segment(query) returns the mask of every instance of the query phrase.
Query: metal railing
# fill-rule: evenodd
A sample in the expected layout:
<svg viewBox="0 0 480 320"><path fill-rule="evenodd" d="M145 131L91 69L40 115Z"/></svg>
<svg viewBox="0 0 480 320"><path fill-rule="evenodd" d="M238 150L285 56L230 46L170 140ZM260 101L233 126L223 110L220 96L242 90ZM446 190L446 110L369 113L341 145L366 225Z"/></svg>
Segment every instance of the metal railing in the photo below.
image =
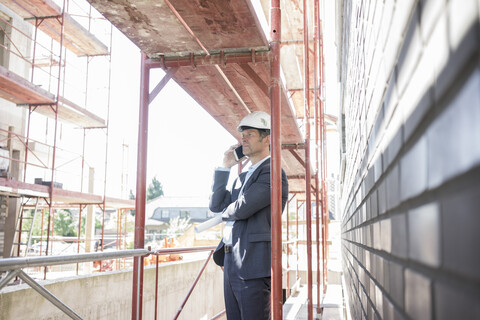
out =
<svg viewBox="0 0 480 320"><path fill-rule="evenodd" d="M41 285L34 279L21 269L23 268L44 267L58 265L71 264L103 260L136 257L145 257L149 255L156 255L156 260L155 319L157 319L158 285L159 269L159 261L158 256L163 255L202 252L209 251L209 254L202 267L173 318L174 319L178 318L199 280L212 256L215 246L206 246L204 247L176 248L168 248L156 250L139 249L105 252L100 252L79 254L56 256L47 256L0 259L0 272L6 272L6 275L0 279L0 290L10 282L13 278L18 277L36 291L60 310L73 319L80 320L81 316L74 311ZM213 319L218 319L226 312L224 310L213 316Z"/></svg>
<svg viewBox="0 0 480 320"><path fill-rule="evenodd" d="M144 256L151 253L149 250L142 249L107 252L90 253L59 256L50 256L0 259L0 271L7 271L7 275L0 280L0 290L14 278L18 276L21 279L41 295L66 314L73 319L81 320L81 317L41 285L22 270L23 268L32 267L42 267L74 263L87 262L109 259Z"/></svg>

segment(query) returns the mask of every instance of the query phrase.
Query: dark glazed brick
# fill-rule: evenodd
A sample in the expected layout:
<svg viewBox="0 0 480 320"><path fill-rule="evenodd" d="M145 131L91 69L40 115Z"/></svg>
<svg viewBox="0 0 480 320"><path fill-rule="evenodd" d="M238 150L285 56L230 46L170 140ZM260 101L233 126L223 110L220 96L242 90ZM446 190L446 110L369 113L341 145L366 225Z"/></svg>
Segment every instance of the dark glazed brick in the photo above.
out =
<svg viewBox="0 0 480 320"><path fill-rule="evenodd" d="M403 144L403 126L399 128L399 129L395 135L390 142L386 150L386 163L385 167L388 168L398 154Z"/></svg>
<svg viewBox="0 0 480 320"><path fill-rule="evenodd" d="M384 119L384 106L383 104L379 111L377 116L373 130L372 136L376 137L374 138L378 137L379 131ZM377 141L375 139L374 141L375 145ZM377 180L376 178L375 180Z"/></svg>
<svg viewBox="0 0 480 320"><path fill-rule="evenodd" d="M405 122L404 127L404 141L408 141L408 140L431 108L433 104L433 90L431 87L423 96L420 100L413 112Z"/></svg>
<svg viewBox="0 0 480 320"><path fill-rule="evenodd" d="M440 209L437 203L433 202L414 209L409 211L408 220L409 252L409 256L410 258L433 267L437 267L440 266L441 260L440 241L441 237L440 222Z"/></svg>
<svg viewBox="0 0 480 320"><path fill-rule="evenodd" d="M398 96L396 87L397 83L396 81L397 75L396 69L395 69L389 81L387 90L384 102L384 114L383 121L387 123L391 120L390 119L392 112L393 107L397 104L398 100Z"/></svg>
<svg viewBox="0 0 480 320"><path fill-rule="evenodd" d="M478 28L478 19L476 23L471 25L471 27L466 34L456 49L451 55L443 70L440 73L437 79L434 94L435 92L435 100L437 103L441 101L446 92L451 88L462 70L466 62L476 55L478 55L478 50L480 46Z"/></svg>
<svg viewBox="0 0 480 320"><path fill-rule="evenodd" d="M398 67L398 77L397 75L399 92L403 94L404 88L408 85L408 81L413 73L415 66L415 62L418 58L421 52L422 47L421 40L419 24L419 10L417 5L410 22L398 60L397 69Z"/></svg>
<svg viewBox="0 0 480 320"><path fill-rule="evenodd" d="M422 9L420 13L420 18L422 39L427 40L431 35L432 31L437 25L438 17L441 12L445 8L446 4L445 0L422 0L420 1ZM445 29L445 34L447 32Z"/></svg>
<svg viewBox="0 0 480 320"><path fill-rule="evenodd" d="M392 231L392 238L391 242L392 248L392 254L399 257L403 258L407 258L407 242L406 213L401 213L403 214L396 215L391 218L392 222L391 221L392 227L391 225Z"/></svg>
<svg viewBox="0 0 480 320"><path fill-rule="evenodd" d="M390 266L391 262L388 260L384 260L384 268L383 266L384 274L384 278L382 282L384 290L389 293L390 291Z"/></svg>
<svg viewBox="0 0 480 320"><path fill-rule="evenodd" d="M370 266L370 252L367 250L365 250L365 268L369 273L371 269Z"/></svg>
<svg viewBox="0 0 480 320"><path fill-rule="evenodd" d="M371 217L372 219L378 216L378 205L377 194L377 190L376 190L374 191L373 191L371 196L370 197L370 211Z"/></svg>
<svg viewBox="0 0 480 320"><path fill-rule="evenodd" d="M434 292L435 302L435 312L437 320L464 319L480 319L480 293L473 294L459 287L454 287L444 283L436 283L434 287L435 293Z"/></svg>
<svg viewBox="0 0 480 320"><path fill-rule="evenodd" d="M404 274L402 266L391 261L389 268L390 284L390 294L393 300L403 309L404 303Z"/></svg>
<svg viewBox="0 0 480 320"><path fill-rule="evenodd" d="M372 278L375 278L376 272L376 265L375 261L376 259L376 255L375 253L371 253L370 256L371 261L370 262L371 270L370 268L370 273ZM373 285L373 282L370 284ZM371 287L370 289L372 289Z"/></svg>
<svg viewBox="0 0 480 320"><path fill-rule="evenodd" d="M398 309L395 309L394 312L394 320L405 320L405 318L400 312Z"/></svg>
<svg viewBox="0 0 480 320"><path fill-rule="evenodd" d="M375 308L380 317L380 319L382 319L384 318L383 313L383 297L384 297L382 292L378 286L376 286L375 289Z"/></svg>
<svg viewBox="0 0 480 320"><path fill-rule="evenodd" d="M379 223L378 221L373 224L373 245L375 249L380 250L381 248L381 240L380 225L380 221Z"/></svg>
<svg viewBox="0 0 480 320"><path fill-rule="evenodd" d="M383 319L386 320L394 320L394 307L391 301L389 300L384 296L383 297Z"/></svg>
<svg viewBox="0 0 480 320"><path fill-rule="evenodd" d="M392 244L392 232L391 219L385 219L380 221L381 235L381 249L389 253L391 252Z"/></svg>
<svg viewBox="0 0 480 320"><path fill-rule="evenodd" d="M427 188L427 165L428 161L427 156L427 141L426 137L422 137L402 158L400 161L401 171L401 197L402 201L420 194Z"/></svg>
<svg viewBox="0 0 480 320"><path fill-rule="evenodd" d="M383 173L383 160L382 162L383 155L379 155L375 161L374 164L374 179L375 183L377 182L380 177Z"/></svg>
<svg viewBox="0 0 480 320"><path fill-rule="evenodd" d="M360 297L362 308L365 309L368 307L367 297L367 293L362 289L360 291Z"/></svg>
<svg viewBox="0 0 480 320"><path fill-rule="evenodd" d="M376 272L375 277L376 281L382 286L384 286L384 260L382 257L378 256L376 256L375 263L376 267L375 268Z"/></svg>
<svg viewBox="0 0 480 320"><path fill-rule="evenodd" d="M383 180L380 184L378 190L378 204L379 214L382 214L386 212L386 197L387 199L386 192L386 180Z"/></svg>
<svg viewBox="0 0 480 320"><path fill-rule="evenodd" d="M366 214L366 218L368 222L372 217L371 214L372 214L371 211L371 206L370 195L366 200L364 206L365 204Z"/></svg>
<svg viewBox="0 0 480 320"><path fill-rule="evenodd" d="M457 273L480 280L480 251L479 247L480 241L480 234L479 230L480 222L480 179L479 174L468 177L472 182L476 184L474 188L469 188L468 190L460 189L457 194L444 199L442 205L442 212L443 224L442 228L444 236L443 244L444 262L445 267L453 272Z"/></svg>
<svg viewBox="0 0 480 320"><path fill-rule="evenodd" d="M400 174L399 165L395 165L388 175L386 180L387 196L387 210L389 210L399 205L400 201Z"/></svg>
<svg viewBox="0 0 480 320"><path fill-rule="evenodd" d="M448 107L432 124L428 130L428 155L430 160L428 169L429 187L432 188L437 187L449 179L454 177L472 168L480 163L480 126L480 92L480 72L477 68L450 103ZM455 118L456 126L452 127L451 122L451 118Z"/></svg>
<svg viewBox="0 0 480 320"><path fill-rule="evenodd" d="M370 283L369 289L370 287L369 293L369 297L375 304L376 298L376 286L372 279L371 278Z"/></svg>
<svg viewBox="0 0 480 320"><path fill-rule="evenodd" d="M367 307L367 319L370 320L375 320L373 319L374 311L370 303L369 303Z"/></svg>
<svg viewBox="0 0 480 320"><path fill-rule="evenodd" d="M432 303L431 288L431 280L428 278L420 274L409 269L405 269L405 309L412 319L423 319L427 320L432 319L432 312L431 307Z"/></svg>
<svg viewBox="0 0 480 320"><path fill-rule="evenodd" d="M372 225L368 225L364 227L365 232L366 236L366 244L368 247L372 247L373 246L372 235L372 229L373 231Z"/></svg>

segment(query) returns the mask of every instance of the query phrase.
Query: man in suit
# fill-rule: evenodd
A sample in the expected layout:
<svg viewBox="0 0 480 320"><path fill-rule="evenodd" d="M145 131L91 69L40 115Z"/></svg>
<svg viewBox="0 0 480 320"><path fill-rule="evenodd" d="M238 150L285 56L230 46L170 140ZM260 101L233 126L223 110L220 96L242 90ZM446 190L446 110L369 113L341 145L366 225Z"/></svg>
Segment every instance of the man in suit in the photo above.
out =
<svg viewBox="0 0 480 320"><path fill-rule="evenodd" d="M227 189L227 183L229 179L230 168L237 163L233 153L236 146L233 146L224 153L223 168L216 168L210 201L210 211L222 213L222 220L226 222L223 238L214 253L214 261L224 269L224 296L228 320L253 320L270 319L271 265L271 233L270 180L270 116L264 112L257 111L247 115L240 123L237 130L241 132L241 141L244 155L250 160L251 165L247 172L242 172L234 182L231 190ZM282 211L287 201L288 193L288 183L285 173L282 169Z"/></svg>

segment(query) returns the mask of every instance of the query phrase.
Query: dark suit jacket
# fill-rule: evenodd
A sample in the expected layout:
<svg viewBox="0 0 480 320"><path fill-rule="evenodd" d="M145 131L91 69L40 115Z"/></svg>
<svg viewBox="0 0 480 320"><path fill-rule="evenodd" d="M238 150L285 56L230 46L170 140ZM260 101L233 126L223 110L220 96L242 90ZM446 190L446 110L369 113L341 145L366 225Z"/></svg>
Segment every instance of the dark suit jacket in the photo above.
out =
<svg viewBox="0 0 480 320"><path fill-rule="evenodd" d="M232 239L234 266L234 271L243 280L266 277L271 276L271 218L270 195L270 160L266 160L255 170L247 182L240 197L239 193L246 176L246 172L240 174L234 182L232 190L227 190L226 186L229 178L229 171L215 171L215 175L209 207L212 212L222 212L222 220L227 221L235 221L232 231ZM288 197L288 181L285 173L282 169L282 211L285 207ZM214 253L214 260L218 265L223 266L224 250L224 243L221 241Z"/></svg>

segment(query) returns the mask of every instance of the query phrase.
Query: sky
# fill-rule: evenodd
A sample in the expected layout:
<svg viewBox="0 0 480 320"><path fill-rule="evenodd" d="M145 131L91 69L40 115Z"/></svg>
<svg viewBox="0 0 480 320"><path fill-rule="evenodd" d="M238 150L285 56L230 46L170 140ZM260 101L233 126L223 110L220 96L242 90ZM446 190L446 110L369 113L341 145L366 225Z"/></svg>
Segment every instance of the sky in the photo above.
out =
<svg viewBox="0 0 480 320"><path fill-rule="evenodd" d="M236 139L229 133L171 79L166 86L149 106L147 178L148 184L155 176L162 184L165 196L184 196L209 197L214 168L222 164L223 154L231 145L236 144ZM112 58L112 71L111 132L112 139L118 144L126 143L129 147L128 167L129 171L129 188L135 193L136 154L137 150L140 67L140 51L127 39L117 32L114 38ZM152 70L150 76L151 89L159 82L165 73L161 70Z"/></svg>

